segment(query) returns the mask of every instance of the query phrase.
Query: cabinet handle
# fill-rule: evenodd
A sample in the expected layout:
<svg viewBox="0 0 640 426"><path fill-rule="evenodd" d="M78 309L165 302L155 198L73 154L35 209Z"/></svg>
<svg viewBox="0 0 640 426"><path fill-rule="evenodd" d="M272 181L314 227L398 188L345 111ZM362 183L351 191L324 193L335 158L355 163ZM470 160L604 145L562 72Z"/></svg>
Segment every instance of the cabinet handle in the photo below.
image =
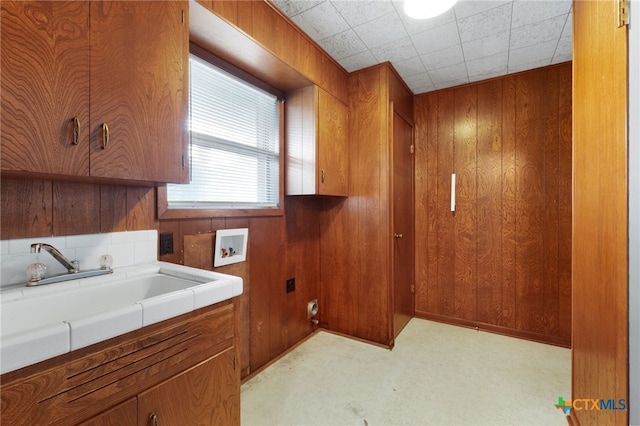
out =
<svg viewBox="0 0 640 426"><path fill-rule="evenodd" d="M109 129L107 123L103 123L102 126L102 135L103 143L102 147L103 149L107 149L109 142Z"/></svg>
<svg viewBox="0 0 640 426"><path fill-rule="evenodd" d="M324 183L325 181L325 172L323 169L321 172L321 182Z"/></svg>
<svg viewBox="0 0 640 426"><path fill-rule="evenodd" d="M74 116L73 121L73 139L72 144L74 145L78 145L79 141L80 131L80 123L78 118Z"/></svg>
<svg viewBox="0 0 640 426"><path fill-rule="evenodd" d="M158 419L156 414L154 413L152 413L149 418L151 426L158 426Z"/></svg>
<svg viewBox="0 0 640 426"><path fill-rule="evenodd" d="M451 177L451 212L455 212L456 210L456 174L452 174Z"/></svg>
<svg viewBox="0 0 640 426"><path fill-rule="evenodd" d="M403 234L401 233L394 233L394 238L398 239L402 239L403 238Z"/></svg>

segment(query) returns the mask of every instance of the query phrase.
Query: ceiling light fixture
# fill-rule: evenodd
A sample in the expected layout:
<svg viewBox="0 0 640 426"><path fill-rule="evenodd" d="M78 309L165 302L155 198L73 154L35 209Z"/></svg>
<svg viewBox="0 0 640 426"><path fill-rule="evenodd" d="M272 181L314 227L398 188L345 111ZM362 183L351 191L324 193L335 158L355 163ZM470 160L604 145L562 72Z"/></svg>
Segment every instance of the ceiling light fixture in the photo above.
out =
<svg viewBox="0 0 640 426"><path fill-rule="evenodd" d="M404 5L404 11L409 17L417 19L428 19L439 15L447 11L455 4L457 0L405 0Z"/></svg>

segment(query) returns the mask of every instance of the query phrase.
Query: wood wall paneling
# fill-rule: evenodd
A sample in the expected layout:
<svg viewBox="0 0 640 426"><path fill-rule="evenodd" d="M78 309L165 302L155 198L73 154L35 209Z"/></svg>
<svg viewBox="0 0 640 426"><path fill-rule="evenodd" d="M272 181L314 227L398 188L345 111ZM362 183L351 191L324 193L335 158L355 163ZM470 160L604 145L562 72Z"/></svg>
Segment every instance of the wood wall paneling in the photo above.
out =
<svg viewBox="0 0 640 426"><path fill-rule="evenodd" d="M388 187L384 184L389 181L388 170L380 165L388 163L387 120L380 120L386 115L387 107L386 97L381 96L387 85L383 80L379 69L372 69L354 76L353 82L357 87L357 96L351 103L356 105L353 115L354 124L350 146L355 146L355 153L350 151L350 157L359 160L351 163L350 176L350 195L356 197L358 207L350 214L355 214L355 232L350 235L350 252L355 257L354 266L356 273L351 275L351 283L356 291L357 310L354 305L355 332L358 337L382 343L389 339L386 329L389 322L388 312L389 290L389 254ZM364 240L368 244L357 244Z"/></svg>
<svg viewBox="0 0 640 426"><path fill-rule="evenodd" d="M0 221L0 239L8 239L49 236L53 235L53 187L50 180L27 180L3 178L0 183L1 204Z"/></svg>
<svg viewBox="0 0 640 426"><path fill-rule="evenodd" d="M559 211L558 232L559 316L559 334L562 338L571 339L572 330L571 325L572 312L571 255L572 227L571 214L572 198L572 104L572 71L570 67L560 67L559 72L559 118L558 122L559 152L558 175L558 207Z"/></svg>
<svg viewBox="0 0 640 426"><path fill-rule="evenodd" d="M502 87L503 80L497 79L477 86L477 188L476 201L477 229L477 319L481 322L501 324L502 308L502 272L502 201L501 196L503 192L502 157L503 150L502 141Z"/></svg>
<svg viewBox="0 0 640 426"><path fill-rule="evenodd" d="M48 236L56 236L154 229L158 229L158 223L155 219L155 189L146 187L133 187L65 181L55 181L47 180L2 178L2 229L0 235L1 239L26 238Z"/></svg>
<svg viewBox="0 0 640 426"><path fill-rule="evenodd" d="M286 265L285 279L295 278L295 289L292 293L284 293L285 305L280 326L282 330L284 346L288 349L308 335L315 329L307 317L307 303L319 298L320 276L320 212L322 203L322 199L299 197L287 197L285 201L286 221L287 260ZM281 281L279 291L285 292L285 283Z"/></svg>
<svg viewBox="0 0 640 426"><path fill-rule="evenodd" d="M355 291L351 277L359 267L351 253L351 234L346 231L353 228L354 219L348 212L355 208L354 198L325 197L320 217L320 286L319 315L320 325L325 328L350 335L354 333L355 313L352 308L355 303Z"/></svg>
<svg viewBox="0 0 640 426"><path fill-rule="evenodd" d="M243 294L234 301L237 326L237 336L240 369L242 378L246 377L250 372L251 340L250 334L251 326L251 280L250 267L252 256L252 252L248 244L246 261L217 268L215 270L219 272L239 276L243 279ZM225 229L245 228L249 228L249 219L245 218L225 218ZM256 252L257 256L261 255L261 252Z"/></svg>
<svg viewBox="0 0 640 426"><path fill-rule="evenodd" d="M127 230L127 187L115 185L100 185L100 232L121 232Z"/></svg>
<svg viewBox="0 0 640 426"><path fill-rule="evenodd" d="M539 72L532 75L519 76L516 81L516 210L517 215L516 238L516 306L526 306L527 309L516 309L516 328L540 332L544 332L543 299L544 273L544 208L545 204L544 189L544 152L541 148L544 144L543 114L544 110L543 76Z"/></svg>
<svg viewBox="0 0 640 426"><path fill-rule="evenodd" d="M516 77L509 76L502 79L502 169L501 173L502 179L502 188L501 197L501 251L502 261L501 292L502 300L498 325L515 330L516 291L516 224L517 220L516 209L516 112L515 104L516 98ZM568 200L566 213L571 214L571 204Z"/></svg>
<svg viewBox="0 0 640 426"><path fill-rule="evenodd" d="M477 233L476 216L476 204L477 150L477 86L473 85L454 90L455 104L454 117L455 125L453 147L453 171L456 175L456 209L454 213L453 229L454 259L453 265L454 283L454 315L459 318L472 319L477 317L476 307L477 299L477 267L476 244Z"/></svg>
<svg viewBox="0 0 640 426"><path fill-rule="evenodd" d="M437 296L438 304L436 313L449 316L455 316L455 283L454 270L451 266L451 260L455 257L454 234L454 216L450 209L451 195L451 175L454 171L453 163L454 147L455 114L454 106L454 90L436 93L438 104L436 109L437 125L435 132L437 163L436 189L437 199L436 203L437 239ZM416 218L417 221L423 218Z"/></svg>
<svg viewBox="0 0 640 426"><path fill-rule="evenodd" d="M284 219L280 217L270 218L250 219L250 236L249 241L252 257L250 266L251 282L251 371L255 371L282 352L283 348L280 319L284 303L286 253L284 249Z"/></svg>
<svg viewBox="0 0 640 426"><path fill-rule="evenodd" d="M408 115L407 120L413 122L413 98L404 85L400 82L389 64L381 64L349 75L349 155L350 161L349 198L342 200L326 199L321 218L321 297L322 324L329 329L388 346L393 345L392 289L391 282L391 249L393 242L391 216L391 180L389 175L391 166L390 103Z"/></svg>
<svg viewBox="0 0 640 426"><path fill-rule="evenodd" d="M55 235L68 235L100 233L100 189L98 185L88 183L72 182L61 182L53 181L53 228Z"/></svg>
<svg viewBox="0 0 640 426"><path fill-rule="evenodd" d="M416 228L426 236L425 244L418 244L416 252L416 315L468 325L482 325L494 331L565 345L570 345L570 328L565 324L570 315L570 254L567 250L572 241L566 225L571 221L571 181L567 175L571 167L571 124L567 117L571 108L569 83L571 79L569 63L418 96L416 115L417 154L416 159L416 189L417 195ZM451 172L457 173L456 213L449 212Z"/></svg>

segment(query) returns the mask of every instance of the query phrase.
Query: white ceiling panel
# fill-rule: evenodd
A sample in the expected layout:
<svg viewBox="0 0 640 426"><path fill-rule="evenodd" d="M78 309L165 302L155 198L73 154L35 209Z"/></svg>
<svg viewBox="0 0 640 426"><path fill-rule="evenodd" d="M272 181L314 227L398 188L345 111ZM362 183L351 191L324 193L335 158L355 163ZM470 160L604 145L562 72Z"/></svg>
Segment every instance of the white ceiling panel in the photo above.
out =
<svg viewBox="0 0 640 426"><path fill-rule="evenodd" d="M460 38L463 43L494 34L506 32L510 29L511 15L511 3L463 18L457 20L460 34Z"/></svg>
<svg viewBox="0 0 640 426"><path fill-rule="evenodd" d="M454 46L425 54L420 57L427 71L458 64L462 64L466 61L460 44Z"/></svg>
<svg viewBox="0 0 640 426"><path fill-rule="evenodd" d="M369 49L408 37L408 34L399 16L395 11L377 18L373 20L354 27L354 30Z"/></svg>
<svg viewBox="0 0 640 426"><path fill-rule="evenodd" d="M273 0L274 4L349 72L387 61L391 62L405 82L416 94L571 60L572 52L571 0L459 0L453 8L438 17L425 20L417 20L406 16L403 10L403 0Z"/></svg>

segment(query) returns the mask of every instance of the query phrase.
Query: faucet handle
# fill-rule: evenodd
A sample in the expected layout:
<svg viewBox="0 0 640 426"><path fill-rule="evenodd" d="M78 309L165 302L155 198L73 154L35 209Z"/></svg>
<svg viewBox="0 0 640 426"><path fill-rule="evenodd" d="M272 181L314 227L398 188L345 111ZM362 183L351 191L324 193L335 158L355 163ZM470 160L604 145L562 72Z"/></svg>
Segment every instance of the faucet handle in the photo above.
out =
<svg viewBox="0 0 640 426"><path fill-rule="evenodd" d="M27 277L27 283L36 283L42 279L46 276L47 267L43 263L37 262L38 263L33 263L29 265L26 271Z"/></svg>
<svg viewBox="0 0 640 426"><path fill-rule="evenodd" d="M105 270L110 270L112 269L113 259L111 255L107 254L100 256L99 261L100 265L100 269Z"/></svg>

